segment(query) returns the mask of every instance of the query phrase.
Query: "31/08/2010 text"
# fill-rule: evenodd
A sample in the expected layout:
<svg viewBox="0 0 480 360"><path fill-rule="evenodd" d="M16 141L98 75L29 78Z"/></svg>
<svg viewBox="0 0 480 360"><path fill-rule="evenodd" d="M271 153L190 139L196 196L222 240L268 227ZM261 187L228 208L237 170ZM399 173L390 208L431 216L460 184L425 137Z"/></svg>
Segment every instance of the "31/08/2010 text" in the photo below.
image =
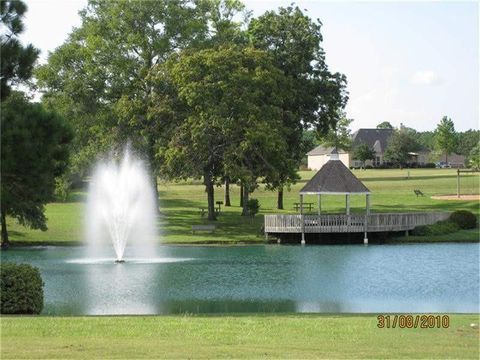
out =
<svg viewBox="0 0 480 360"><path fill-rule="evenodd" d="M448 315L382 315L378 315L377 318L377 328L426 328L449 328L450 320Z"/></svg>

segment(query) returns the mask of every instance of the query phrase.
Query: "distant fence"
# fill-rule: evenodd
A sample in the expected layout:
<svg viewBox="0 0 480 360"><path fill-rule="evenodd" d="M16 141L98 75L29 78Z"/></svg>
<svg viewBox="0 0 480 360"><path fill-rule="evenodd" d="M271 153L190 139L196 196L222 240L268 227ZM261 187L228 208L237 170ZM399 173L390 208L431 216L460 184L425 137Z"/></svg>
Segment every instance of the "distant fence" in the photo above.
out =
<svg viewBox="0 0 480 360"><path fill-rule="evenodd" d="M275 215L265 215L264 222L265 233L332 233L355 232L362 232L366 231L371 232L398 231L411 230L417 226L434 224L436 222L448 219L450 213L440 212L431 212L427 213L382 213L366 215L355 214L351 215L285 215L281 214Z"/></svg>

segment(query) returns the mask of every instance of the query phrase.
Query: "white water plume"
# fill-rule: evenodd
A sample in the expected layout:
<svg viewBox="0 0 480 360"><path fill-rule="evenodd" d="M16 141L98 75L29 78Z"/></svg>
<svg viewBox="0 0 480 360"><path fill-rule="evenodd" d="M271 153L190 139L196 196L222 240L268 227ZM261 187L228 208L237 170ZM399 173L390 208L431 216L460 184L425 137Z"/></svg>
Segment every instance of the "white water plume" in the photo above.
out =
<svg viewBox="0 0 480 360"><path fill-rule="evenodd" d="M131 247L134 254L152 256L156 237L155 225L156 219L156 203L153 188L144 163L132 153L128 146L123 153L122 159L116 159L113 155L106 160L98 163L93 173L89 188L87 204L86 229L87 240L92 252L109 240L113 245L117 261L123 261L127 244Z"/></svg>

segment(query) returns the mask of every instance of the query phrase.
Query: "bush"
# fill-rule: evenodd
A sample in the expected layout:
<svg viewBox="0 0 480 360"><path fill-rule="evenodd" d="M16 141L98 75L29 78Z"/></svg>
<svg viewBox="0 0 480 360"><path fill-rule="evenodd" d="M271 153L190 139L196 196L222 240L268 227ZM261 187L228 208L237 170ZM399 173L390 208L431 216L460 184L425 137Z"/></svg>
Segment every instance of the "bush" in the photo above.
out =
<svg viewBox="0 0 480 360"><path fill-rule="evenodd" d="M252 217L254 217L258 212L260 207L258 199L252 199L254 198L247 200L247 204L248 214Z"/></svg>
<svg viewBox="0 0 480 360"><path fill-rule="evenodd" d="M472 212L464 210L458 210L453 212L450 216L449 220L457 224L460 229L473 229L477 227L477 218Z"/></svg>
<svg viewBox="0 0 480 360"><path fill-rule="evenodd" d="M373 169L373 166L371 165L367 165L363 168L366 169Z"/></svg>
<svg viewBox="0 0 480 360"><path fill-rule="evenodd" d="M68 179L67 177L64 176L55 178L55 189L54 194L55 198L59 201L65 202L67 200L71 187L71 183Z"/></svg>
<svg viewBox="0 0 480 360"><path fill-rule="evenodd" d="M427 163L423 166L426 168L436 168L436 167L435 163Z"/></svg>
<svg viewBox="0 0 480 360"><path fill-rule="evenodd" d="M447 234L455 232L459 230L459 226L455 223L449 220L445 221L441 221L431 225L420 226L416 227L413 231L413 235L422 236L427 236Z"/></svg>
<svg viewBox="0 0 480 360"><path fill-rule="evenodd" d="M27 264L2 263L0 266L0 284L1 288L0 303L0 313L5 314L38 314L42 311L44 298L43 289L44 284L38 269Z"/></svg>

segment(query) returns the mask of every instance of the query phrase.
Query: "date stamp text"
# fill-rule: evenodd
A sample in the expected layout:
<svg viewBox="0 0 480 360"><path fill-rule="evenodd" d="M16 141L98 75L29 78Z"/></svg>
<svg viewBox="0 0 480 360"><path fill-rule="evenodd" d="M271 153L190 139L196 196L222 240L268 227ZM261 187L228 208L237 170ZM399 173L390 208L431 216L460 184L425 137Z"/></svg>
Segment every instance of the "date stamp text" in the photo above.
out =
<svg viewBox="0 0 480 360"><path fill-rule="evenodd" d="M377 327L382 329L397 328L426 328L424 329L433 328L449 328L450 324L450 320L448 315L422 315L418 314L414 315L408 315L377 315Z"/></svg>

